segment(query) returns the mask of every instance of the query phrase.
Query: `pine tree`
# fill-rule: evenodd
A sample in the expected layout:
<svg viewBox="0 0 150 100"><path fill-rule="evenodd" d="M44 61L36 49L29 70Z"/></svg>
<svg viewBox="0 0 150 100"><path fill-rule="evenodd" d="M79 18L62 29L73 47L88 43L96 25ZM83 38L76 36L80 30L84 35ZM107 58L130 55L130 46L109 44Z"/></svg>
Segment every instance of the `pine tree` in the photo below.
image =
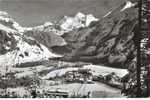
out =
<svg viewBox="0 0 150 100"><path fill-rule="evenodd" d="M150 94L150 78L149 80L150 76L149 74L150 72L150 60L149 62L150 58L150 27L149 29L150 25L150 0L142 0L142 17L141 21L142 19L141 37L142 35L141 40L141 55L142 59L141 64L142 65L141 68L141 87L140 87L142 91L142 97L148 97L150 96L149 92ZM123 82L126 82L126 87L124 87L123 92L129 97L136 97L137 86L136 75L137 71L136 73L136 57L130 64L128 69L129 73L126 77L126 81Z"/></svg>
<svg viewBox="0 0 150 100"><path fill-rule="evenodd" d="M142 22L143 25L142 25L144 29L142 30L143 32L144 33L142 38L145 38L146 39L145 43L146 41L143 51L143 55L145 55L143 58L143 63L145 66L144 65L145 69L145 74L144 81L146 89L146 91L145 95L148 97L150 96L149 91L150 93L150 78L149 80L150 76L149 74L150 72L150 67L149 69L150 65L149 61L150 57L150 52L149 54L150 46L150 28L149 30L150 24L150 0L143 0L143 7L142 12L143 10L142 16L142 20L143 24Z"/></svg>

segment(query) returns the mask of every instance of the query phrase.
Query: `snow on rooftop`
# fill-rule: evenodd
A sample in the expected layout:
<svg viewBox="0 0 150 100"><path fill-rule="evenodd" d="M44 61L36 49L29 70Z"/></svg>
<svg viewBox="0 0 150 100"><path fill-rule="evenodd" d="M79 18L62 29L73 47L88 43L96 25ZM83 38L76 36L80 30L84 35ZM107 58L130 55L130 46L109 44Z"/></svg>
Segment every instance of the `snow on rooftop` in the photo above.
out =
<svg viewBox="0 0 150 100"><path fill-rule="evenodd" d="M125 69L113 68L112 68L104 66L98 65L94 65L90 64L92 65L85 65L84 68L87 69L91 69L91 70L94 76L95 75L104 75L102 76L109 74L113 72L115 72L116 75L120 77L122 77L128 73L129 72Z"/></svg>

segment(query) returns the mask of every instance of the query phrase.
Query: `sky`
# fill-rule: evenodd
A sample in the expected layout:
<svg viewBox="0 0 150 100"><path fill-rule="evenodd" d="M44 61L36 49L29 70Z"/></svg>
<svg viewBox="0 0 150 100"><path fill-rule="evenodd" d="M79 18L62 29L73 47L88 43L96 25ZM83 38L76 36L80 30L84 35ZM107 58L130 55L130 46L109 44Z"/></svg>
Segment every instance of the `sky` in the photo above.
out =
<svg viewBox="0 0 150 100"><path fill-rule="evenodd" d="M110 10L123 2L125 0L0 0L0 10L8 12L17 22L23 26L33 26L42 24L47 21L53 21L58 20L64 16L64 15L71 16L75 15L78 12L82 12L86 14L92 14L97 17L99 18L106 14Z"/></svg>

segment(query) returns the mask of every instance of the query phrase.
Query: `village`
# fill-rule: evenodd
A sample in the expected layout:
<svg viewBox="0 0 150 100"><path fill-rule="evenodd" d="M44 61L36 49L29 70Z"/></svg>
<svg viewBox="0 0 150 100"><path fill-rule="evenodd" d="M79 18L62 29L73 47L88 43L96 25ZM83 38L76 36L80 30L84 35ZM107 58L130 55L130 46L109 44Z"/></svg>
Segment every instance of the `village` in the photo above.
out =
<svg viewBox="0 0 150 100"><path fill-rule="evenodd" d="M95 94L99 95L99 94L104 96L105 97L107 93L107 92L106 88L105 91L103 92L101 92L97 89L99 88L98 84L102 84L106 87L106 86L110 88L114 91L121 89L122 87L121 78L116 75L115 72L110 73L103 76L104 75L93 75L91 69L79 68L76 70L67 71L61 76L59 76L57 72L54 77L50 77L46 79L42 79L41 76L40 78L37 72L35 72L30 82L29 79L25 80L27 82L22 82L20 86L17 80L13 77L13 73L7 73L7 75L5 76L1 76L1 80L0 82L1 87L5 87L2 89L0 89L1 94L0 95L1 98L6 98L4 97L10 98L8 97L12 98L12 97L16 98L20 97L21 98L27 98L25 97L32 98L76 98L85 98L96 97ZM12 82L9 83L7 82L14 79L14 83ZM26 86L25 87L21 87L21 86L22 85ZM19 90L21 90L21 94L20 95ZM96 88L90 88L94 86ZM18 86L16 86L14 85L18 84ZM10 87L14 87L15 88L10 88ZM116 94L116 92L113 93ZM109 89L108 92L110 91ZM114 86L114 90L113 89Z"/></svg>

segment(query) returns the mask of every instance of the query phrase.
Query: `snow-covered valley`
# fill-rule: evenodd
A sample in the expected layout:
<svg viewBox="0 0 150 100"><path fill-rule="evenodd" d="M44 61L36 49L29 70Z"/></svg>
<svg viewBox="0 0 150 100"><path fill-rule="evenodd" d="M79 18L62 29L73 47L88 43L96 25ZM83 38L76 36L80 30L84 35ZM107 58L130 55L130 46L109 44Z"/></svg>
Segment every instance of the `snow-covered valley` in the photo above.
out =
<svg viewBox="0 0 150 100"><path fill-rule="evenodd" d="M81 12L76 13L72 16L65 16L58 21L50 22L46 22L41 25L33 27L23 27L12 18L8 13L1 11L0 14L0 91L3 91L2 87L6 86L9 91L16 91L19 95L27 94L30 95L31 88L36 88L38 91L43 93L43 91L55 92L66 91L70 97L82 97L90 92L94 95L90 97L125 97L121 95L121 90L123 87L122 78L128 74L128 67L131 62L135 59L135 47L133 39L134 35L133 29L134 29L137 23L137 9L133 8L137 5L129 1L127 1L119 6L115 9L108 12L101 18L97 18L90 14L85 14ZM20 94L19 90L24 91Z"/></svg>
<svg viewBox="0 0 150 100"><path fill-rule="evenodd" d="M127 70L123 69L112 68L104 66L88 64L83 64L83 66L81 68L82 63L79 67L77 63L76 66L74 63L60 62L60 61L58 62L54 61L54 63L50 65L49 64L36 66L35 67L17 68L12 67L8 68L7 72L4 72L6 71L6 68L5 68L1 70L1 75L4 73L13 73L13 76L10 77L16 76L14 77L16 78L14 81L17 79L19 80L27 77L28 78L26 81L31 79L37 80L40 82L40 85L37 85L37 92L38 90L41 94L43 90L46 91L64 91L69 93L69 97L73 97L74 96L79 97L79 94L81 97L88 94L88 92L91 92L91 97L125 97L121 95L121 90L115 87L112 87L103 83L100 81L90 81L93 83L83 83L77 82L75 81L70 83L66 82L65 81L65 77L64 77L67 72L77 71L83 69L90 69L94 77L99 76L106 76L112 73L113 72L120 78L127 74ZM15 88L14 87L9 87L8 90L17 92L19 96L23 95L22 96L26 94L30 94L28 90L26 88L19 85ZM56 68L55 63L61 64L63 65ZM20 90L25 92L21 92L21 94L20 95ZM7 84L13 83L13 81L9 83ZM2 73L2 70L5 71L3 72Z"/></svg>

